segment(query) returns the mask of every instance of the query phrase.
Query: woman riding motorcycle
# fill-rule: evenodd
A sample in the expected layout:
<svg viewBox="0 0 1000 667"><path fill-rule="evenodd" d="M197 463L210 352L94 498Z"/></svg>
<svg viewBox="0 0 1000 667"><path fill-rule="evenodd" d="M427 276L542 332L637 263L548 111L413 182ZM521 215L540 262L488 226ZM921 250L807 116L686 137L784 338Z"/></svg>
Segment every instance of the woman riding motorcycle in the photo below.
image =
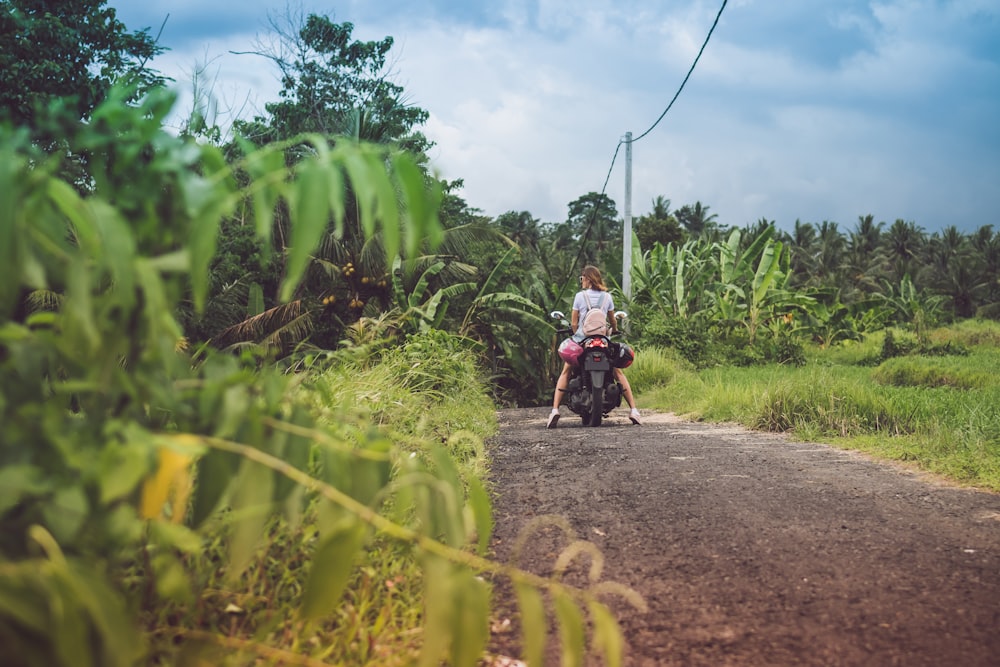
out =
<svg viewBox="0 0 1000 667"><path fill-rule="evenodd" d="M584 315L593 308L600 308L604 313L612 334L617 333L617 322L613 316L614 308L613 300L604 283L599 268L589 265L583 268L580 278L581 290L575 295L571 317L571 326L576 333L574 337L582 340L583 334L582 328ZM572 366L564 362L563 368L556 384L553 401L553 406L547 422L547 428L551 429L556 427L560 416L559 406L568 384ZM640 425L641 420L630 385L621 368L614 367L614 372L630 409L629 417L633 424Z"/></svg>

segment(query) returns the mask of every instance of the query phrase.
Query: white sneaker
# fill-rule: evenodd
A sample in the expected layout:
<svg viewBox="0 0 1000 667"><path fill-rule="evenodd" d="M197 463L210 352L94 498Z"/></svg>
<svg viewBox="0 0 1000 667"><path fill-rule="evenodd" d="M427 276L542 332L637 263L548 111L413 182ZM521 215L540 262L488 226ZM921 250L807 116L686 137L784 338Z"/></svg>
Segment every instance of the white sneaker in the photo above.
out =
<svg viewBox="0 0 1000 667"><path fill-rule="evenodd" d="M633 408L630 413L629 417L631 421L634 425L641 425L641 418L638 409Z"/></svg>
<svg viewBox="0 0 1000 667"><path fill-rule="evenodd" d="M559 409L553 409L550 414L547 424L546 428L551 429L557 428L556 427L560 417Z"/></svg>

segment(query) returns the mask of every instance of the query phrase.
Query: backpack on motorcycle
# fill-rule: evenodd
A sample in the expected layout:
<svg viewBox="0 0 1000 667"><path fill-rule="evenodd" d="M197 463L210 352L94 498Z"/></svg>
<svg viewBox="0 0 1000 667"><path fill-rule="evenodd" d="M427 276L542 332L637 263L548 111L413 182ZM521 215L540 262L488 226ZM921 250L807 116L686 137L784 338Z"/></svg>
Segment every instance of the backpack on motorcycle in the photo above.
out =
<svg viewBox="0 0 1000 667"><path fill-rule="evenodd" d="M603 307L607 294L603 292L596 306L590 302L589 294L584 293L584 295L588 309L581 318L578 333L583 336L608 335L607 313Z"/></svg>

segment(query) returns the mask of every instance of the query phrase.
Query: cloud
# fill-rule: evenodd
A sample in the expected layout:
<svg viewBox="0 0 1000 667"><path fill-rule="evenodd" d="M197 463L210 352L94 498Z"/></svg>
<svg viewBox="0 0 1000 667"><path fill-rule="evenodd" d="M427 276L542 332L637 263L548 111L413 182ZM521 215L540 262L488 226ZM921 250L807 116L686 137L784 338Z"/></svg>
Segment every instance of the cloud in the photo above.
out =
<svg viewBox="0 0 1000 667"><path fill-rule="evenodd" d="M672 110L652 129L687 73L721 5L707 0L665 4L651 0L506 0L501 2L356 0L340 4L333 20L354 22L356 39L395 38L393 69L410 102L431 113L424 132L437 144L430 157L446 179L464 179L466 201L490 215L522 209L545 221L561 221L571 200L609 184L607 192L624 211L624 134L650 132L633 146L633 214L642 215L656 196L671 198L674 207L700 200L725 224L744 225L766 216L789 228L796 219L853 225L859 215L913 220L931 230L951 223L967 229L997 221L1000 203L1000 65L1000 6L991 0L817 0L807 3L730 0L703 56ZM155 64L173 73L210 59L232 109L252 102L257 109L277 97L277 75L264 61L228 53L246 48L266 27L273 2L219 0L211 4L150 0L132 13L147 20L170 11L174 34L163 41L175 49ZM326 11L319 3L304 3L304 11Z"/></svg>

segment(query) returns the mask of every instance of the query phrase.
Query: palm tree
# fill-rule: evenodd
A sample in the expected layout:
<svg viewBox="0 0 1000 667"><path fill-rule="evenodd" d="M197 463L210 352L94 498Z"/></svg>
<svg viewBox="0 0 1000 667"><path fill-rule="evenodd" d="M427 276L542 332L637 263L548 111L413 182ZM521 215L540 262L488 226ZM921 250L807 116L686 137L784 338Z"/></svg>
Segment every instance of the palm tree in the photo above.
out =
<svg viewBox="0 0 1000 667"><path fill-rule="evenodd" d="M652 202L652 209L650 215L658 219L666 219L670 214L671 200L659 194Z"/></svg>
<svg viewBox="0 0 1000 667"><path fill-rule="evenodd" d="M523 249L530 248L536 248L541 237L541 232L539 228L539 220L535 218L527 211L509 211L498 216L494 222L508 238Z"/></svg>
<svg viewBox="0 0 1000 667"><path fill-rule="evenodd" d="M933 234L925 247L926 260L921 274L930 287L947 298L953 313L956 317L967 318L974 314L976 297L985 287L972 243L953 224L938 233Z"/></svg>
<svg viewBox="0 0 1000 667"><path fill-rule="evenodd" d="M984 225L971 235L970 242L981 268L984 286L983 293L983 304L994 304L1000 302L1000 231L994 235L992 225Z"/></svg>
<svg viewBox="0 0 1000 667"><path fill-rule="evenodd" d="M899 284L906 275L913 277L922 248L925 242L924 230L911 221L897 219L889 229L883 238L884 247L890 266L892 284Z"/></svg>
<svg viewBox="0 0 1000 667"><path fill-rule="evenodd" d="M816 284L836 287L839 291L843 286L841 278L843 274L842 264L846 242L839 230L837 222L823 221L818 228L818 252L813 276L813 280Z"/></svg>
<svg viewBox="0 0 1000 667"><path fill-rule="evenodd" d="M783 234L783 239L789 247L790 253L790 264L792 275L791 282L796 285L801 285L807 283L810 277L814 272L816 263L817 243L816 228L810 223L796 220L792 234Z"/></svg>
<svg viewBox="0 0 1000 667"><path fill-rule="evenodd" d="M848 234L845 257L845 270L850 290L870 294L878 291L880 279L885 276L885 257L881 250L882 232L883 222L875 223L872 215L859 216L855 230Z"/></svg>
<svg viewBox="0 0 1000 667"><path fill-rule="evenodd" d="M717 214L708 214L709 206L703 206L700 201L696 201L694 205L686 205L677 211L675 215L678 221L685 229L692 239L702 238L717 228Z"/></svg>

